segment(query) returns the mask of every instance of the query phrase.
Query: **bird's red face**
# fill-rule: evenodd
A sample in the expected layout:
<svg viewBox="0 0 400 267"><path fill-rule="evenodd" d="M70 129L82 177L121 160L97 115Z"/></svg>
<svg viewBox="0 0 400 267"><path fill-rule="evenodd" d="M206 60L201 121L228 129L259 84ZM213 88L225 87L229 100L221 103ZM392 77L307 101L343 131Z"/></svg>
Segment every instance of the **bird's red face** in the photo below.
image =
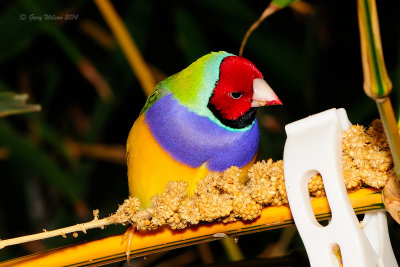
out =
<svg viewBox="0 0 400 267"><path fill-rule="evenodd" d="M261 72L248 60L242 57L234 56L229 56L224 59L220 66L220 76L209 102L208 106L210 109L222 123L227 124L234 123L240 123L239 127L233 128L241 128L244 119L249 125L249 120L254 120L255 116L255 107L267 105L282 104L279 99L268 85L263 79Z"/></svg>

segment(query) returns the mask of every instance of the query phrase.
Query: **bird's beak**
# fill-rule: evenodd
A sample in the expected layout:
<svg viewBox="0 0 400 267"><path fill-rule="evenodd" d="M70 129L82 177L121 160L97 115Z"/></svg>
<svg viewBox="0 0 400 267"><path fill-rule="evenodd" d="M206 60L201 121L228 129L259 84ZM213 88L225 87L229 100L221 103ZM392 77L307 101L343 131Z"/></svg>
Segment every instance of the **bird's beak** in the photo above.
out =
<svg viewBox="0 0 400 267"><path fill-rule="evenodd" d="M253 80L253 100L251 104L252 107L257 107L269 105L282 105L282 103L275 93L267 83L266 81L260 78L257 78Z"/></svg>

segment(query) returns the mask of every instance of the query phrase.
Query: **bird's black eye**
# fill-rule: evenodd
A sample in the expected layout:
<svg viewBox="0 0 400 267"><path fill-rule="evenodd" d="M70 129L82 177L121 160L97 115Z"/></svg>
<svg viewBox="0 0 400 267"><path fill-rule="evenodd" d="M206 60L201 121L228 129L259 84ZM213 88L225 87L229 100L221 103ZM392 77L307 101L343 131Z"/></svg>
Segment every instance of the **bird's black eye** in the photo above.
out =
<svg viewBox="0 0 400 267"><path fill-rule="evenodd" d="M238 99L241 98L242 94L243 93L237 92L231 92L230 95L230 97L234 99Z"/></svg>

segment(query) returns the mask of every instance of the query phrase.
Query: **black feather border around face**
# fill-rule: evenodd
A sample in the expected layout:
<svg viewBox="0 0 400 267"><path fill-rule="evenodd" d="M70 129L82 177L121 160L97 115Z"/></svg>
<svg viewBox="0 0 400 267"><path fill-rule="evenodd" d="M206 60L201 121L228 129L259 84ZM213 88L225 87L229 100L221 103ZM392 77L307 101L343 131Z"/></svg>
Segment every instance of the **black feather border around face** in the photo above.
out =
<svg viewBox="0 0 400 267"><path fill-rule="evenodd" d="M237 119L233 120L225 119L220 112L213 104L209 103L208 103L207 107L220 122L226 126L227 126L234 129L241 129L246 127L252 124L255 119L257 109L255 108L251 108L243 115Z"/></svg>

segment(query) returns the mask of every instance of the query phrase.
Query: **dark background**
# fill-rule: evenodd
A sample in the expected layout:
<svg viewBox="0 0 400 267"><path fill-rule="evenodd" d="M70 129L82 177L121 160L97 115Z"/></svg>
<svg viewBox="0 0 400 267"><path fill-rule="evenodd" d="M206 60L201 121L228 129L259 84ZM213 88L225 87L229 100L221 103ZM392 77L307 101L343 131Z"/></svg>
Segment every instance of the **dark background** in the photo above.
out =
<svg viewBox="0 0 400 267"><path fill-rule="evenodd" d="M85 0L71 1L37 1L22 0L0 2L0 89L30 94L30 103L42 104L42 112L11 116L0 120L0 228L0 238L5 239L67 226L92 219L91 210L100 209L100 218L111 214L128 195L126 168L123 157L124 147L129 130L145 101L145 95L131 69L94 2ZM331 108L345 108L352 123L367 125L379 116L375 104L364 93L356 5L354 1L305 1L306 10L287 8L268 18L250 37L243 55L256 65L284 104L264 109L258 114L261 127L260 158L281 159L285 140L284 125L312 114ZM151 67L158 80L177 72L208 52L224 50L236 54L246 30L257 19L269 2L252 0L198 0L190 1L134 0L130 1L115 1L114 6L129 29L145 60ZM377 1L385 60L393 85L392 99L397 113L400 77L399 44L400 28L399 4L395 1ZM0 261L34 252L123 232L124 227L112 226L102 230L92 230L76 239L59 237L0 250ZM281 229L241 237L239 244L248 260L254 258L280 238ZM94 85L84 77L78 66L86 59L107 83L115 97L109 99L101 98ZM101 39L112 41L106 46L90 36L91 31L84 28L89 23L103 29L108 37ZM396 256L400 256L400 229L390 218L390 233ZM28 20L31 14L40 16L66 14L78 15L74 20ZM156 265L188 252L197 251L193 246L165 254L151 264ZM227 260L219 242L210 243L216 263ZM287 253L304 250L301 240L297 233L291 240ZM106 145L107 154L117 154L115 158L101 156L99 152L82 151L89 145L96 148ZM187 263L200 264L201 260L195 254ZM27 14L24 21L20 14Z"/></svg>

